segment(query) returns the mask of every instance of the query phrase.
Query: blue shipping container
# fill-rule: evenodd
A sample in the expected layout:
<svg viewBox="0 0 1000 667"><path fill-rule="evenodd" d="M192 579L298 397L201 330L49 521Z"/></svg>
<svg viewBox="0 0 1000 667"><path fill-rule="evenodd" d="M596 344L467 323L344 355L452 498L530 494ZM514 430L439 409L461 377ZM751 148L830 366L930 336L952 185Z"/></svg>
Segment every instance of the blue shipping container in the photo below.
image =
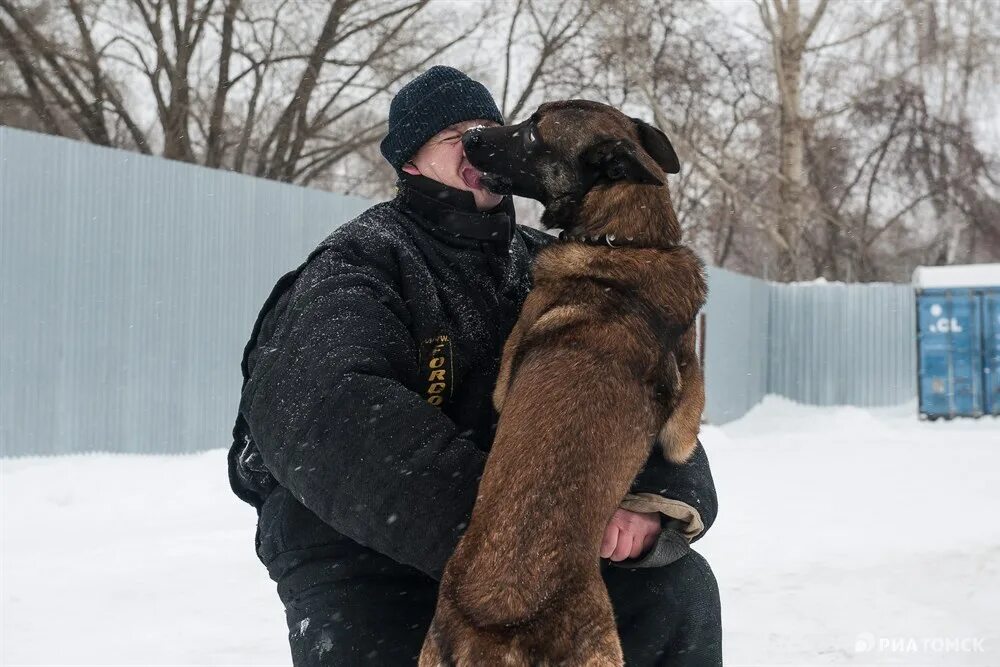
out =
<svg viewBox="0 0 1000 667"><path fill-rule="evenodd" d="M918 348L920 413L930 418L964 416L978 417L984 413L983 387L984 375L982 291L971 289L928 289L917 293Z"/></svg>
<svg viewBox="0 0 1000 667"><path fill-rule="evenodd" d="M987 414L1000 415L1000 288L982 293L983 322L984 334L983 340L984 354L984 410Z"/></svg>

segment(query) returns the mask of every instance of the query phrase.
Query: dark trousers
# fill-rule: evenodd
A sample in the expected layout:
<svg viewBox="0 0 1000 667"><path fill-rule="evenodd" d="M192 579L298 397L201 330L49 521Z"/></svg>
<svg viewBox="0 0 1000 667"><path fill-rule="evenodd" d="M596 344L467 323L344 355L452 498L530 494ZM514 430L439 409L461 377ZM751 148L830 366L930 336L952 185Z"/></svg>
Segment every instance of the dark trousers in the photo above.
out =
<svg viewBox="0 0 1000 667"><path fill-rule="evenodd" d="M318 566L305 575L300 567L294 576L275 576L286 611L294 667L314 667L366 665L414 666L435 609L437 583L424 576L394 576L391 568L335 581L337 568ZM720 602L716 579L705 559L693 551L676 562L660 568L629 569L605 566L602 570L614 608L627 666L712 667L722 665Z"/></svg>

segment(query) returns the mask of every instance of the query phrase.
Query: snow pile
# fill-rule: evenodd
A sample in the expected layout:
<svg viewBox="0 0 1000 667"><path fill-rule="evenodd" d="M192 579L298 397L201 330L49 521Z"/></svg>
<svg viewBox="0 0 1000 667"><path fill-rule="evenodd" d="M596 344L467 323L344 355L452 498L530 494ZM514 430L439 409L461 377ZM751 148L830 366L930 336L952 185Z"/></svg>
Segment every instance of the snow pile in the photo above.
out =
<svg viewBox="0 0 1000 667"><path fill-rule="evenodd" d="M805 407L771 397L738 422L703 432L721 497L719 522L697 547L710 559L722 586L727 665L1000 665L1000 523L994 517L1000 505L1000 420L918 423L915 407L874 410ZM254 513L228 491L223 450L182 457L102 455L0 461L0 557L0 665L288 665L283 610L265 570L253 554Z"/></svg>
<svg viewBox="0 0 1000 667"><path fill-rule="evenodd" d="M917 267L914 272L912 281L915 287L923 289L936 288L992 287L1000 286L1000 263L984 264L955 265L924 267Z"/></svg>
<svg viewBox="0 0 1000 667"><path fill-rule="evenodd" d="M699 545L721 581L727 665L1000 665L1000 521L996 520L1000 494L995 475L1000 465L1000 419L930 423L917 421L915 405L877 410L801 406L777 397L769 397L738 422L703 432L720 497L719 522Z"/></svg>
<svg viewBox="0 0 1000 667"><path fill-rule="evenodd" d="M0 665L289 665L283 609L266 571L254 554L255 511L231 494L226 475L226 451L216 450L201 454L182 456L90 455L0 461L0 508L2 568L0 572Z"/></svg>

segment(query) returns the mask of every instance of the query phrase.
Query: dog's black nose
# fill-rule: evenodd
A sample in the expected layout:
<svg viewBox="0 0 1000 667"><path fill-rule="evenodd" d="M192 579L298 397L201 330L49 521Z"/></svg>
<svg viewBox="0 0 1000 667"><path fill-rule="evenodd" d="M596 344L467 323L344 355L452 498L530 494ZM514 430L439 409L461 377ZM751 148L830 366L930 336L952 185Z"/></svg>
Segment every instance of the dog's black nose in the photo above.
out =
<svg viewBox="0 0 1000 667"><path fill-rule="evenodd" d="M482 143L481 128L473 128L463 133L462 142L464 147L467 148L475 146Z"/></svg>

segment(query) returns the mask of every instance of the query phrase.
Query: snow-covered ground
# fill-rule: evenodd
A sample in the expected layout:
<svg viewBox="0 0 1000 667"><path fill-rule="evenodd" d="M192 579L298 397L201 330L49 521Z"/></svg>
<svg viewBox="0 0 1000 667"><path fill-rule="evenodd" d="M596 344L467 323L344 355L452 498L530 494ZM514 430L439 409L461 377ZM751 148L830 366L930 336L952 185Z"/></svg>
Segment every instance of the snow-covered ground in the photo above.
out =
<svg viewBox="0 0 1000 667"><path fill-rule="evenodd" d="M871 411L854 408L812 408L771 397L741 420L722 428L708 427L702 435L714 467L721 505L719 521L698 547L713 565L722 587L727 665L908 665L1000 665L1000 420L920 423L912 406ZM0 461L0 665L289 665L282 609L266 572L253 555L254 513L228 492L224 451L173 457L98 455Z"/></svg>

